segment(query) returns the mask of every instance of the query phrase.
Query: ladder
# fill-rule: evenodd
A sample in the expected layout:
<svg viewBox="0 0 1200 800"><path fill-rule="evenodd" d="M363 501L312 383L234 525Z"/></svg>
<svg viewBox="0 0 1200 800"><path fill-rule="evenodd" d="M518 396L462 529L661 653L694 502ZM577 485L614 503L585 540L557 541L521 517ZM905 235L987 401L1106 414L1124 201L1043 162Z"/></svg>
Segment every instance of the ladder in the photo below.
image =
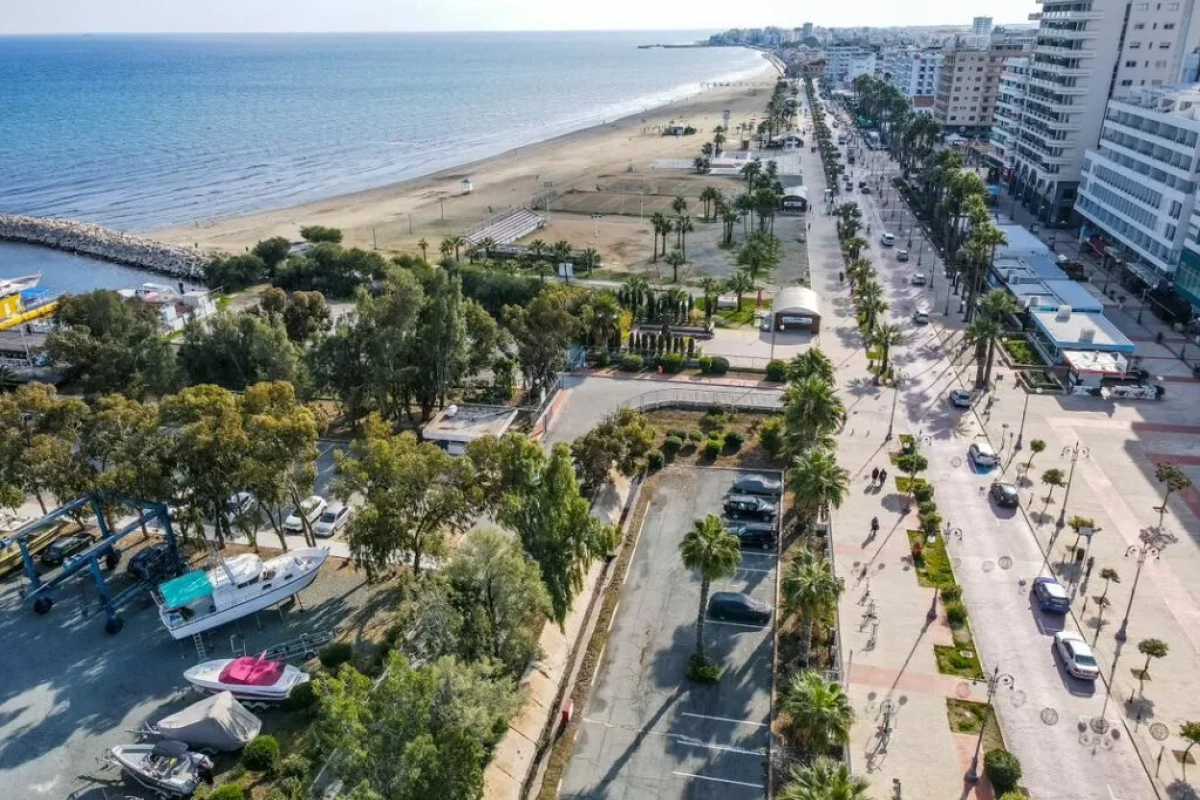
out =
<svg viewBox="0 0 1200 800"><path fill-rule="evenodd" d="M202 635L199 633L195 633L192 637L193 644L195 645L197 656L199 661L204 661L206 657L206 647Z"/></svg>

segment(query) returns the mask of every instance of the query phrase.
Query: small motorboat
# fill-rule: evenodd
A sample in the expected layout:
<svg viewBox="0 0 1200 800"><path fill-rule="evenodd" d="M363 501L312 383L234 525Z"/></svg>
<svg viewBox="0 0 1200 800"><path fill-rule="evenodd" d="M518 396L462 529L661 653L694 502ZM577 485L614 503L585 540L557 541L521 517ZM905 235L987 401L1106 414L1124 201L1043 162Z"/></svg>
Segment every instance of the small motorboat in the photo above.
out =
<svg viewBox="0 0 1200 800"><path fill-rule="evenodd" d="M184 671L184 678L195 687L212 692L229 692L239 700L278 702L285 700L294 687L309 682L310 676L301 670L284 662L272 660L261 656L206 661Z"/></svg>
<svg viewBox="0 0 1200 800"><path fill-rule="evenodd" d="M211 781L213 762L201 753L189 751L187 745L179 741L165 740L152 744L134 744L114 746L109 752L112 759L129 778L161 797L189 797L203 781Z"/></svg>
<svg viewBox="0 0 1200 800"><path fill-rule="evenodd" d="M148 740L167 740L184 743L189 747L202 752L229 752L241 749L256 737L261 729L261 721L242 705L231 693L226 691L211 695L176 713L163 718L156 724L144 724L136 733Z"/></svg>

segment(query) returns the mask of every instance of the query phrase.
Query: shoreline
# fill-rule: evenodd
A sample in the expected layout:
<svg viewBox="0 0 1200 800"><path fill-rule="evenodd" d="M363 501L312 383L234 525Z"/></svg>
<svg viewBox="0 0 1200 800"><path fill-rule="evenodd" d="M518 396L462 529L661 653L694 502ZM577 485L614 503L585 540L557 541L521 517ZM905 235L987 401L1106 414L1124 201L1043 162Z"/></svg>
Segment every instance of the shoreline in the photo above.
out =
<svg viewBox="0 0 1200 800"><path fill-rule="evenodd" d="M762 114L762 95L781 74L777 64L764 52L761 68L737 82L702 82L700 92L645 110L441 169L429 174L311 202L236 216L196 220L188 224L148 232L146 236L166 243L194 246L208 252L239 253L262 239L280 235L297 240L300 225L324 225L343 229L346 245L394 252L415 250L417 242L424 238L435 253L439 239L455 235L505 209L529 204L535 193L552 192L560 197L582 186L599 189L601 180L644 179L653 174L654 160L693 158L724 111L729 111L733 124ZM697 136L661 137L660 127L675 121L696 126ZM463 190L467 177L473 185L470 193Z"/></svg>

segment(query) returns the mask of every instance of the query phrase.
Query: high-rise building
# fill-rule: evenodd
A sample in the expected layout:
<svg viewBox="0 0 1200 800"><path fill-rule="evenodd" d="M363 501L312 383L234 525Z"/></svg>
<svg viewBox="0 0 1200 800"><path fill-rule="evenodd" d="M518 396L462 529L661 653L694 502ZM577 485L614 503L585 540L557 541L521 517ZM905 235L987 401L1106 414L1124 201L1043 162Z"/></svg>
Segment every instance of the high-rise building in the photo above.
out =
<svg viewBox="0 0 1200 800"><path fill-rule="evenodd" d="M876 72L876 55L874 49L848 44L846 45L835 45L826 49L826 62L824 80L834 87L848 84L861 74L874 76Z"/></svg>
<svg viewBox="0 0 1200 800"><path fill-rule="evenodd" d="M879 55L877 63L877 77L893 86L909 100L915 110L931 109L936 92L943 58L942 50L897 46L884 49Z"/></svg>
<svg viewBox="0 0 1200 800"><path fill-rule="evenodd" d="M801 35L801 40L807 39L813 36L813 23L809 22L805 22L803 25Z"/></svg>
<svg viewBox="0 0 1200 800"><path fill-rule="evenodd" d="M1026 42L1019 38L1011 38L998 31L989 38L987 47L979 48L960 46L944 52L934 106L934 117L947 131L968 137L986 136L992 125L1000 79L1008 59L1022 54L1026 48Z"/></svg>
<svg viewBox="0 0 1200 800"><path fill-rule="evenodd" d="M1008 58L1005 64L1005 70L1001 75L997 92L992 125L989 137L989 157L992 163L1000 172L1001 180L1007 180L1015 164L1016 142L1020 133L1020 124L1024 110L1030 64L1028 56Z"/></svg>
<svg viewBox="0 0 1200 800"><path fill-rule="evenodd" d="M1028 76L1028 90L1018 138L1016 161L1008 186L1033 213L1048 224L1068 221L1075 203L1086 149L1098 140L1108 99L1128 94L1137 88L1176 84L1183 72L1186 56L1194 50L1200 38L1200 5L1191 0L1143 2L1120 0L1043 0L1037 34Z"/></svg>
<svg viewBox="0 0 1200 800"><path fill-rule="evenodd" d="M992 32L993 22L993 18L988 16L973 17L971 33L974 36L990 36Z"/></svg>
<svg viewBox="0 0 1200 800"><path fill-rule="evenodd" d="M1101 236L1107 243L1118 243L1125 267L1152 288L1171 276L1179 263L1195 202L1197 186L1195 175L1200 166L1200 85L1140 89L1108 102L1096 148L1086 151L1075 209L1084 218L1086 237Z"/></svg>

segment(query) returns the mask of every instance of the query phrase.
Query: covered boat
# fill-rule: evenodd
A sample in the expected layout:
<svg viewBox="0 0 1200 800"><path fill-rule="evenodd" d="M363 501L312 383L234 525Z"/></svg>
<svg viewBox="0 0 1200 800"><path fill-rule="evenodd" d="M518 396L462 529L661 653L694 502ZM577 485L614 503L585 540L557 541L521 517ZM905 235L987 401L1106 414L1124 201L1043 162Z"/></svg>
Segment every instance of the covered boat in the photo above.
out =
<svg viewBox="0 0 1200 800"><path fill-rule="evenodd" d="M261 728L261 721L238 701L231 692L224 691L202 700L176 713L162 719L150 731L166 739L182 742L193 748L203 750L230 751L239 750L257 736Z"/></svg>
<svg viewBox="0 0 1200 800"><path fill-rule="evenodd" d="M185 743L169 740L164 740L154 744L132 744L113 747L109 752L111 757L132 780L163 797L188 797L194 792L202 780L211 780L213 762L202 754L190 751Z"/></svg>
<svg viewBox="0 0 1200 800"><path fill-rule="evenodd" d="M185 671L184 676L187 681L198 688L214 692L228 692L238 699L275 702L286 699L294 687L309 681L311 676L301 670L285 663L260 656L215 660L201 663Z"/></svg>

